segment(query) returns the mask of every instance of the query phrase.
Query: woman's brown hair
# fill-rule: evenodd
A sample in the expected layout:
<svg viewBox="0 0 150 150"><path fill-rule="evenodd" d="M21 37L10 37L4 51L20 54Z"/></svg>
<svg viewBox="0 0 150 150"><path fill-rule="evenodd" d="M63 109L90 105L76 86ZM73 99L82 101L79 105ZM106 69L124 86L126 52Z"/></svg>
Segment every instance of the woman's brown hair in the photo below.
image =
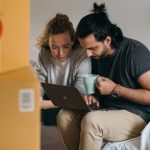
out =
<svg viewBox="0 0 150 150"><path fill-rule="evenodd" d="M38 42L37 44L40 49L44 48L45 49L49 49L49 45L48 40L49 42L49 37L52 35L54 35L67 32L69 33L72 43L74 43L75 39L75 32L73 26L73 25L70 21L67 15L61 14L58 13L52 20L50 20L46 26L46 27L42 35L38 38Z"/></svg>

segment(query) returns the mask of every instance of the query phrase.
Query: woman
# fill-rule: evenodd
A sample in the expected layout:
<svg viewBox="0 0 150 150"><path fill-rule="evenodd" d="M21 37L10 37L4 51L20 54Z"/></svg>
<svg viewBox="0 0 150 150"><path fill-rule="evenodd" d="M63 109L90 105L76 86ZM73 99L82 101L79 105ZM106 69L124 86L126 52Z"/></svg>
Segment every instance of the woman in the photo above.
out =
<svg viewBox="0 0 150 150"><path fill-rule="evenodd" d="M81 48L78 43L75 36L75 32L72 24L69 20L68 16L63 14L56 14L56 16L47 24L43 34L40 38L38 44L40 51L38 60L38 64L36 68L37 73L41 82L63 85L75 86L80 92L81 94L85 94L85 89L83 83L82 76L91 72L91 63L89 58L87 58L85 53ZM46 109L53 108L53 111L57 110L53 103L47 97L43 91L42 93L41 108ZM54 114L54 120L56 116ZM45 101L45 99L48 99L48 100Z"/></svg>

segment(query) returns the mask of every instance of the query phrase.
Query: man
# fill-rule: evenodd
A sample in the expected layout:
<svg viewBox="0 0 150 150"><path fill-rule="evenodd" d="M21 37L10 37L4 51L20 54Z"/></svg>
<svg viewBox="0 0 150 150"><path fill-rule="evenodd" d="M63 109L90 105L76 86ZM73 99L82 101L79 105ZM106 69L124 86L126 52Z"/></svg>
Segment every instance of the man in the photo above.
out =
<svg viewBox="0 0 150 150"><path fill-rule="evenodd" d="M94 4L94 9L92 13L82 18L77 27L77 34L80 44L86 51L88 56L92 58L92 68L94 74L99 74L100 76L97 80L96 86L97 88L95 95L87 95L84 97L86 102L90 105L94 103L101 106L100 110L91 112L86 114L82 114L67 110L62 110L58 117L58 126L67 150L99 150L102 144L103 139L110 141L120 141L129 139L138 136L147 123L150 121L150 53L146 47L140 42L124 37L120 28L110 22L106 12L104 3L100 5ZM96 99L97 96L99 100Z"/></svg>

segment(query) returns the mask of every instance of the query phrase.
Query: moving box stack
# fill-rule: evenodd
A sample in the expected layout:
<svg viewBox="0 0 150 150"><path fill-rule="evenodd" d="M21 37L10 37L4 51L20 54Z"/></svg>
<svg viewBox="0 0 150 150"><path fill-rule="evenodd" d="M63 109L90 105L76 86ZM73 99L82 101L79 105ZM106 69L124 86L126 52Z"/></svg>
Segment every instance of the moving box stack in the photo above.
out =
<svg viewBox="0 0 150 150"><path fill-rule="evenodd" d="M30 65L29 60L29 44L30 14L30 0L0 0L0 150L40 150L40 104L39 106L40 86L38 80Z"/></svg>

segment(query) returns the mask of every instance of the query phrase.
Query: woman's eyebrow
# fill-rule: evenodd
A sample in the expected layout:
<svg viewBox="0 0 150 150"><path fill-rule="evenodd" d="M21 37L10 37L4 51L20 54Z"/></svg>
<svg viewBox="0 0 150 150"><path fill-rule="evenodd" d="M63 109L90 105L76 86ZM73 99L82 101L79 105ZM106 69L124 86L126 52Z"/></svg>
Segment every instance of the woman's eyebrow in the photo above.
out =
<svg viewBox="0 0 150 150"><path fill-rule="evenodd" d="M66 43L62 46L67 46L71 45L71 43Z"/></svg>

